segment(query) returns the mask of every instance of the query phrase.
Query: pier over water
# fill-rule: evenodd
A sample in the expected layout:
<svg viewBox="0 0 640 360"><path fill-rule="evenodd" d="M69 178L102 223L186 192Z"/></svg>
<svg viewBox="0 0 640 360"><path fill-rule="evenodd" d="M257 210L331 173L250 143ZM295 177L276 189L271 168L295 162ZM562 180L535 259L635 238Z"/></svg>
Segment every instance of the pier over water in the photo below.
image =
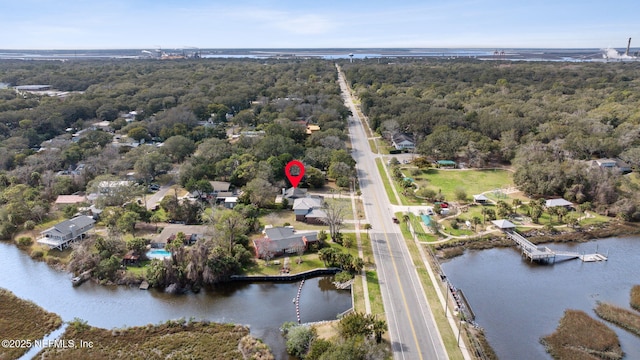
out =
<svg viewBox="0 0 640 360"><path fill-rule="evenodd" d="M532 243L515 230L515 225L507 220L497 220L492 222L500 228L510 240L514 241L521 250L522 255L531 261L553 263L559 258L562 260L568 260L578 258L584 262L602 261L606 261L607 257L601 254L582 254L574 252L562 251L555 251L546 246L538 246Z"/></svg>

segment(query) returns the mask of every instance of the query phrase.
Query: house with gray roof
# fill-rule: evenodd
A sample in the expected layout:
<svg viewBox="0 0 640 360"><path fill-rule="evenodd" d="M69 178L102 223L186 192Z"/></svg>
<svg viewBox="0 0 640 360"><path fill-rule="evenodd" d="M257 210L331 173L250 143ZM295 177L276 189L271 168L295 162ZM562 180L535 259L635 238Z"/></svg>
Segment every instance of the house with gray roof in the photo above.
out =
<svg viewBox="0 0 640 360"><path fill-rule="evenodd" d="M414 149L415 147L415 143L413 139L410 135L406 134L398 134L393 137L392 141L392 145L398 150L410 149Z"/></svg>
<svg viewBox="0 0 640 360"><path fill-rule="evenodd" d="M317 235L317 231L303 232L296 232L292 227L275 227L265 229L264 233L264 237L257 239L253 241L254 248L256 252L256 257L260 258L264 258L267 253L272 257L287 254L295 254L301 249L307 249L310 244L318 241Z"/></svg>
<svg viewBox="0 0 640 360"><path fill-rule="evenodd" d="M295 215L296 221L306 222L312 224L322 224L324 219L326 218L326 214L322 209L323 199L320 197L314 196L306 197L295 199L293 205L293 210Z"/></svg>
<svg viewBox="0 0 640 360"><path fill-rule="evenodd" d="M300 198L307 197L307 189L303 189L296 187L291 187L283 191L283 193L282 197L288 200L289 202L290 203L296 199Z"/></svg>
<svg viewBox="0 0 640 360"><path fill-rule="evenodd" d="M49 246L52 249L57 249L62 251L65 248L71 243L85 238L88 231L94 228L95 221L91 216L81 215L59 223L48 229L43 231L37 241L38 243Z"/></svg>

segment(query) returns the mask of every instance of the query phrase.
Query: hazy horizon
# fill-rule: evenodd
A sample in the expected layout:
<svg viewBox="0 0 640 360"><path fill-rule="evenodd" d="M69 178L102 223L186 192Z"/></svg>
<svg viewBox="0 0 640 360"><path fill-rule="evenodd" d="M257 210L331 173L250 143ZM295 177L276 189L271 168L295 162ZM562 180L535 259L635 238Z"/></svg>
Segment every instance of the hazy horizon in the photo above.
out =
<svg viewBox="0 0 640 360"><path fill-rule="evenodd" d="M0 16L0 32L16 35L3 37L0 48L11 50L64 50L180 48L194 47L211 49L396 48L475 48L498 49L519 48L599 49L626 47L628 37L640 39L636 16L640 11L640 3L629 0L617 1L614 8L611 3L570 0L557 1L543 0L531 3L516 3L504 0L454 0L444 3L427 3L417 0L406 0L392 3L355 0L347 2L332 0L319 2L239 0L232 3L219 1L188 0L178 3L172 1L112 0L104 2L28 0L19 2L2 0L4 9Z"/></svg>

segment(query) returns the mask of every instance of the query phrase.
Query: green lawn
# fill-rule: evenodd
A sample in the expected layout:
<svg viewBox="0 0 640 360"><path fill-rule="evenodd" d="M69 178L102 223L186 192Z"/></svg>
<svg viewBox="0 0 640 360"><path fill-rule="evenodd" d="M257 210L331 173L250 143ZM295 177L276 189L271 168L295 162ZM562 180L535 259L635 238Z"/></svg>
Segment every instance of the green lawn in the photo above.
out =
<svg viewBox="0 0 640 360"><path fill-rule="evenodd" d="M470 229L466 227L465 221L456 223L458 227L456 230L453 225L456 220L452 219L451 220L447 220L441 223L442 231L448 234L455 236L471 236L475 234L473 230L473 224Z"/></svg>
<svg viewBox="0 0 640 360"><path fill-rule="evenodd" d="M126 267L126 271L134 275L139 276L146 276L147 266L151 261L150 260L140 261L140 266L128 266Z"/></svg>
<svg viewBox="0 0 640 360"><path fill-rule="evenodd" d="M375 141L376 140L370 139L368 141L370 148L373 153L377 153L378 152L377 147Z"/></svg>
<svg viewBox="0 0 640 360"><path fill-rule="evenodd" d="M351 199L343 198L332 198L331 195L327 195L324 197L324 201L329 204L337 203L338 204L344 208L344 220L354 220L352 202L351 204Z"/></svg>
<svg viewBox="0 0 640 360"><path fill-rule="evenodd" d="M374 270L367 270L366 272L368 292L369 292L369 298L371 306L371 314L377 315L384 314L384 306L382 300L378 278L377 272Z"/></svg>
<svg viewBox="0 0 640 360"><path fill-rule="evenodd" d="M381 159L377 157L376 162L376 164L379 172L381 176L387 195L390 200L391 204L396 205L398 205L398 201L395 196L392 186L389 181L386 171Z"/></svg>
<svg viewBox="0 0 640 360"><path fill-rule="evenodd" d="M433 242L439 240L439 236L432 233L428 231L425 231L421 217L417 216L413 214L409 214L411 224L416 234L417 239L422 242ZM437 221L437 218L434 216L432 216L432 221ZM402 214L400 214L398 218L402 218Z"/></svg>
<svg viewBox="0 0 640 360"><path fill-rule="evenodd" d="M296 221L295 216L292 210L275 210L259 217L260 223L264 225L283 226L286 222L297 230L324 230L328 232L328 226L324 225L314 225ZM354 218L350 206L345 213L345 220ZM352 230L356 228L354 224L347 223L343 225L342 229L347 230Z"/></svg>
<svg viewBox="0 0 640 360"><path fill-rule="evenodd" d="M298 263L299 256L296 254L290 254L285 256L281 256L271 259L268 266L264 260L257 260L254 265L245 269L244 274L247 275L279 275L285 259L287 257L289 258L290 274L294 274L318 268L326 268L325 264L319 258L317 253L307 252L301 256L302 261ZM331 247L336 248L342 252L347 252L354 256L357 256L357 250L354 239L354 245L350 248L346 248L340 245L327 240L326 244ZM356 236L353 234L343 234L345 238L351 236Z"/></svg>
<svg viewBox="0 0 640 360"><path fill-rule="evenodd" d="M455 190L459 188L464 189L470 199L475 194L482 193L486 191L513 186L512 172L498 169L484 170L450 170L428 169L421 171L421 174L412 176L419 186L434 189L436 192L440 190L447 200L451 200L455 199Z"/></svg>

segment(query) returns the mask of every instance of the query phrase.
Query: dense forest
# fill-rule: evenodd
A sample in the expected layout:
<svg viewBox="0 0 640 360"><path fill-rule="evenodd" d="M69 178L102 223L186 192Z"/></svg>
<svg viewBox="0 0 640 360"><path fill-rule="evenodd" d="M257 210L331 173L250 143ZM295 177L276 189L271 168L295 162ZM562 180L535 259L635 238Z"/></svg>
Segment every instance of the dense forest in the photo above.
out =
<svg viewBox="0 0 640 360"><path fill-rule="evenodd" d="M348 187L355 175L355 163L347 148L346 120L350 114L341 97L334 63L322 60L199 60L169 61L143 60L55 61L0 61L0 82L9 85L0 91L0 238L7 239L24 230L74 215L78 209L70 205L62 211L51 206L58 195L95 193L100 182L122 180L133 174L135 185L99 198L95 205L104 210L100 222L109 229L108 237L86 242L90 248L78 248L70 265L76 273L96 266L99 277L112 279L126 250L142 250L146 244L136 237L124 243L118 234L134 234L137 222L162 222L209 223L216 228L215 236L194 246L172 248L173 258L153 265L149 280L159 286L216 283L252 261L248 235L260 228L257 219L263 209L284 206L274 204L275 195L288 185L282 169L289 160L300 159L306 164L305 187L322 187L329 177L339 186ZM515 185L532 197L561 197L602 213L633 221L640 220L640 200L636 175L594 166L593 159L607 158L624 160L635 169L640 163L639 63L585 63L394 59L392 64L369 60L342 64L348 80L373 128L389 139L402 132L415 138L418 152L427 160L452 159L472 167L506 166L513 169ZM192 193L207 193L213 180L226 181L242 191L237 208L210 211L211 204L181 200L177 193L164 197L159 208L151 211L133 201L156 183L176 183ZM15 90L18 85L48 85L59 92L52 95ZM195 267L201 259L215 259L211 266Z"/></svg>
<svg viewBox="0 0 640 360"><path fill-rule="evenodd" d="M560 196L605 214L635 221L640 221L640 201L635 173L628 175L594 166L592 160L602 158L622 160L635 169L640 163L640 63L508 62L499 61L445 60L418 61L395 59L393 63L382 64L372 61L355 64L344 64L344 70L352 88L361 100L363 112L369 117L372 127L388 138L404 132L415 138L418 152L431 160L449 159L464 162L468 167L511 166L515 171L514 181L521 190L532 197L547 197Z"/></svg>
<svg viewBox="0 0 640 360"><path fill-rule="evenodd" d="M102 60L59 62L4 61L0 64L0 81L11 87L0 90L0 229L0 236L6 238L26 225L30 227L48 218L51 203L57 195L92 190L97 181L120 179L128 172L135 171L137 182L149 184L172 169L180 169L174 180L191 191L206 190L208 180L229 181L238 188L244 188L242 202L247 205L269 206L281 188L287 186L282 168L292 158L302 159L307 167L306 186L319 187L324 184L327 172L341 184L348 184L353 174L354 161L346 150L346 118L350 113L341 100L334 64L320 61L265 61L245 60L155 61ZM193 223L201 221L198 211L174 200L163 203L169 220ZM51 96L15 91L12 86L46 84L66 94ZM131 199L126 196L112 199L101 205L121 205ZM307 124L319 125L320 130L307 135ZM95 123L107 121L109 131L97 127ZM60 170L74 175L60 177ZM132 190L123 195L140 195ZM255 135L241 135L249 129ZM133 111L136 118L125 119ZM138 214L148 221L150 215Z"/></svg>

